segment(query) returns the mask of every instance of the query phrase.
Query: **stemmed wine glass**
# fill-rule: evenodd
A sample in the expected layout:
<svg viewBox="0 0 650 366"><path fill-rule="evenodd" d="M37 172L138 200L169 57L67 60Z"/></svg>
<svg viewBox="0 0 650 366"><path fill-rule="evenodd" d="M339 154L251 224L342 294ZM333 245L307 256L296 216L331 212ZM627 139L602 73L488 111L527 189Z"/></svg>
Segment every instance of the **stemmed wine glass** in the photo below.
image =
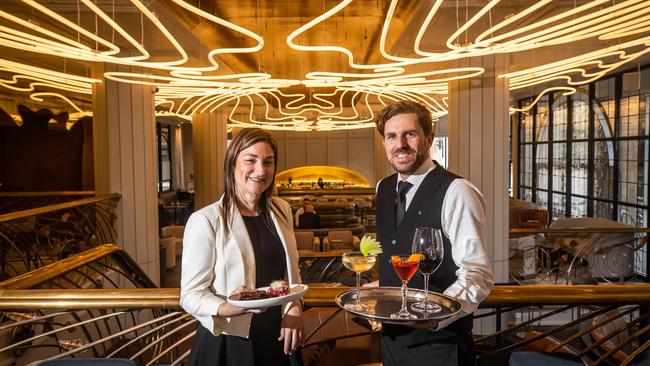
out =
<svg viewBox="0 0 650 366"><path fill-rule="evenodd" d="M400 311L390 315L390 319L416 319L417 316L409 312L406 305L406 297L408 289L407 285L412 276L417 270L420 261L420 257L417 255L401 256L403 255L395 255L391 257L391 263L394 270L402 282L401 291L402 305Z"/></svg>
<svg viewBox="0 0 650 366"><path fill-rule="evenodd" d="M345 267L356 273L356 299L354 303L346 304L345 308L349 310L361 312L368 310L368 305L361 303L360 300L359 290L360 286L360 277L361 273L371 269L376 263L376 255L369 255L365 256L360 252L347 252L342 255L342 261Z"/></svg>
<svg viewBox="0 0 650 366"><path fill-rule="evenodd" d="M422 301L411 305L412 311L427 313L440 312L442 308L437 304L433 303L428 300L428 292L429 276L438 269L443 259L444 249L442 238L442 234L439 229L429 228L416 228L413 240L412 253L422 254L424 256L419 264L419 270L424 277L424 284L425 296Z"/></svg>

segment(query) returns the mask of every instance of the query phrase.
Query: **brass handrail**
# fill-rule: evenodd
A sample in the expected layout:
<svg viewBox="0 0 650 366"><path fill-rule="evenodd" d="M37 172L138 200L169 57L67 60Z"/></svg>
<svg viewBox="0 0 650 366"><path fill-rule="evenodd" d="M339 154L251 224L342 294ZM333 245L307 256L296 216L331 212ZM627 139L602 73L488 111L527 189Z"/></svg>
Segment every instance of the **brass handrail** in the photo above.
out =
<svg viewBox="0 0 650 366"><path fill-rule="evenodd" d="M0 290L0 309L26 309L43 308L54 309L125 308L134 309L157 308L179 308L180 292L178 288L140 288L136 289L67 289L45 290ZM487 308L520 304L534 305L565 305L638 304L650 303L650 284L627 285L588 285L526 286L499 285L494 287L489 296L481 303L481 307ZM335 306L334 296L353 288L347 287L310 287L304 299L305 306Z"/></svg>
<svg viewBox="0 0 650 366"><path fill-rule="evenodd" d="M89 204L100 202L121 197L120 193L112 193L105 195L61 203L49 205L41 207L0 215L0 223L42 214Z"/></svg>
<svg viewBox="0 0 650 366"><path fill-rule="evenodd" d="M113 260L117 261L120 266L129 270L128 273L133 281L147 287L156 287L155 284L135 261L124 251L114 244L103 244L85 251L42 267L32 271L12 278L0 283L0 289L13 290L21 290L33 288L42 284L54 278L59 277L82 267L103 258L111 256Z"/></svg>
<svg viewBox="0 0 650 366"><path fill-rule="evenodd" d="M585 305L645 303L650 303L650 284L641 283L637 284L628 284L586 285L537 285L525 286L511 285L495 286L489 296L481 303L481 307L509 306L522 304L531 305Z"/></svg>
<svg viewBox="0 0 650 366"><path fill-rule="evenodd" d="M650 233L650 228L647 227L643 228L626 227L616 228L607 228L597 227L591 228L581 227L579 228L515 228L509 229L509 234L536 234L538 233L549 234L588 233Z"/></svg>
<svg viewBox="0 0 650 366"><path fill-rule="evenodd" d="M529 286L511 285L499 285L495 286L485 300L481 303L481 307L488 308L498 306L529 305L564 305L579 304L583 305L645 303L650 303L650 284L627 284L613 285L533 285ZM348 287L316 287L310 285L305 301L305 305L316 306L335 306L334 298L339 294L352 288Z"/></svg>
<svg viewBox="0 0 650 366"><path fill-rule="evenodd" d="M168 309L180 309L180 290L176 288L139 288L135 289L61 289L43 290L39 289L27 290L0 290L0 309L59 309L72 310L95 309L149 309L153 308Z"/></svg>
<svg viewBox="0 0 650 366"><path fill-rule="evenodd" d="M0 192L0 197L41 197L64 196L94 196L96 191L22 191L20 192Z"/></svg>

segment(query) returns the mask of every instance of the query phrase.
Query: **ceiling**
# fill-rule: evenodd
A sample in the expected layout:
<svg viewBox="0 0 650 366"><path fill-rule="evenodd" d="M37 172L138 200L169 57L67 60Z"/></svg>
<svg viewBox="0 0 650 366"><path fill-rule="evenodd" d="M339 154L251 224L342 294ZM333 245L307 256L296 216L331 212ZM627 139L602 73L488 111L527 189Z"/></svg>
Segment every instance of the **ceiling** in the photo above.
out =
<svg viewBox="0 0 650 366"><path fill-rule="evenodd" d="M260 125L273 129L322 130L371 127L374 114L391 100L412 99L427 104L436 119L446 114L447 82L452 79L477 77L484 72L477 58L500 53L510 62L510 73L500 76L508 79L512 95L543 93L549 86L565 92L612 72L647 62L650 49L650 0L607 1L520 1L436 0L424 1L332 0L235 1L201 0L12 0L0 2L0 100L27 98L87 115L91 113L92 86L104 77L121 82L155 85L157 109L161 115L174 115L189 119L193 113L221 110L229 113L231 125ZM101 62L120 65L119 72L93 75L93 65ZM459 67L466 64L479 65L471 68Z"/></svg>

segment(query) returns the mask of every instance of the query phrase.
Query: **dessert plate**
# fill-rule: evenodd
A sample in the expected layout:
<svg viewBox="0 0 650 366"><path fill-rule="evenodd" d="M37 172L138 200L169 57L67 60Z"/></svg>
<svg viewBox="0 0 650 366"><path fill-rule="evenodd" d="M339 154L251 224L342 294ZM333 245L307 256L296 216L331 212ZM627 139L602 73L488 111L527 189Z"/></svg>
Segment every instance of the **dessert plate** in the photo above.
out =
<svg viewBox="0 0 650 366"><path fill-rule="evenodd" d="M240 295L239 293L231 295L227 299L228 302L233 305L244 308L261 308L275 306L285 304L301 298L308 289L308 286L304 284L293 284L289 286L290 290L288 294L282 296L259 299L245 300L240 300ZM267 292L268 287L261 287L254 290Z"/></svg>

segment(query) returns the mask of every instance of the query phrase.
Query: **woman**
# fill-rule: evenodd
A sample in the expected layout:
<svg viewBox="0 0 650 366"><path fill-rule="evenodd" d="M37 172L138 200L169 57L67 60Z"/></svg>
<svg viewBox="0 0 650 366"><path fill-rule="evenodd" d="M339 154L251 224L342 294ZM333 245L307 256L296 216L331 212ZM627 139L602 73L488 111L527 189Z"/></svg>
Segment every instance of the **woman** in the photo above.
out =
<svg viewBox="0 0 650 366"><path fill-rule="evenodd" d="M301 341L302 311L299 301L266 309L245 309L234 306L226 301L227 296L246 289L268 286L273 280L284 279L289 283L300 283L298 268L298 256L292 226L291 208L287 202L272 196L277 160L277 148L275 140L266 132L260 129L244 129L235 138L227 149L224 165L225 191L220 200L195 212L189 219L185 228L181 284L181 306L200 322L192 346L190 365L287 365L291 363L301 363L300 352L294 352Z"/></svg>

